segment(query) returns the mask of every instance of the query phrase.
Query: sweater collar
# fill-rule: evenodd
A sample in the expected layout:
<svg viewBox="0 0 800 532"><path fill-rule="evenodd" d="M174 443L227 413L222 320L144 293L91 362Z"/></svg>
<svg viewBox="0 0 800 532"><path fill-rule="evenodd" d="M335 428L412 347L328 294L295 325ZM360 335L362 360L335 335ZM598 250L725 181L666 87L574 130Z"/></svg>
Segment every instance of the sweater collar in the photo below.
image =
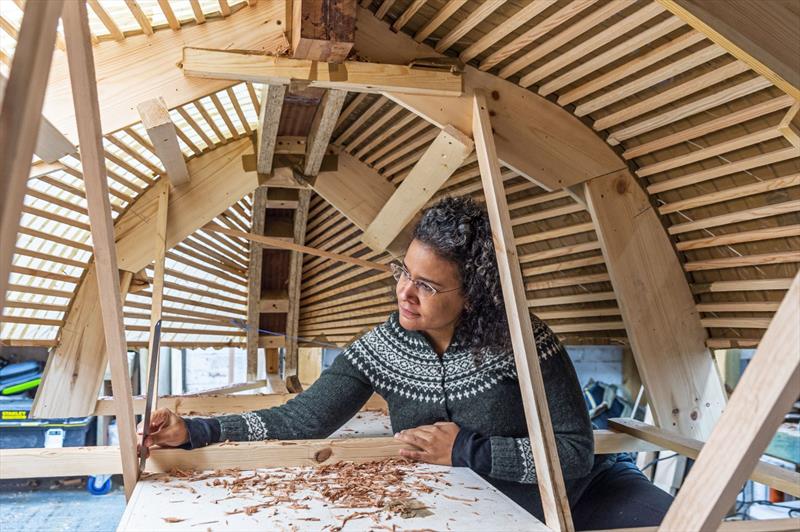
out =
<svg viewBox="0 0 800 532"><path fill-rule="evenodd" d="M418 331L407 330L399 323L399 312L395 311L391 315L389 320L392 327L406 342L417 347L422 352L438 359L439 355L435 351L430 341L425 335ZM444 360L456 358L461 358L470 354L469 350L464 350L464 345L455 334L448 347L441 357Z"/></svg>

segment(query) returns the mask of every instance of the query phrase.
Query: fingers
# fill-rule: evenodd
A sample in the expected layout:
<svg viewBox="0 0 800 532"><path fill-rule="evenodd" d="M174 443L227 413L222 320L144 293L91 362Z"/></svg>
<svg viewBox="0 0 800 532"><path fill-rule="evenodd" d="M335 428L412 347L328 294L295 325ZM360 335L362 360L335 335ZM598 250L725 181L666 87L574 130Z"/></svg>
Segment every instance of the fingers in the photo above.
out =
<svg viewBox="0 0 800 532"><path fill-rule="evenodd" d="M407 449L400 449L399 452L400 456L413 460L423 462L432 462L427 452L409 450Z"/></svg>
<svg viewBox="0 0 800 532"><path fill-rule="evenodd" d="M412 429L408 430L405 430L395 434L395 438L423 449L428 447L430 445L431 441L430 435L417 429Z"/></svg>

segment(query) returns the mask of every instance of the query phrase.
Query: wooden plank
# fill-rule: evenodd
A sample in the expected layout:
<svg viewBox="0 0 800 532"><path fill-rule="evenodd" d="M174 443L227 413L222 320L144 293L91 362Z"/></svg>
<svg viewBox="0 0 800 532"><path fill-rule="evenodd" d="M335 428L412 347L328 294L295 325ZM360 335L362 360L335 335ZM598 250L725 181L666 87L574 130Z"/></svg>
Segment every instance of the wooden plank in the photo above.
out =
<svg viewBox="0 0 800 532"><path fill-rule="evenodd" d="M120 474L122 470L118 446L96 446L92 447L68 447L56 449L0 449L0 480L27 478L45 478L59 476L80 476L106 474ZM256 394L232 396L176 396L160 398L161 404L181 415L248 412L257 409L283 404L298 394ZM324 449L326 440L306 440L286 442L242 442L235 445L240 448L235 454L244 454L248 451L271 445L268 455L273 457L273 463L282 459L302 460L294 456L309 456L312 460L320 443ZM595 447L599 453L631 452L659 450L664 447L623 433L606 430L594 430ZM343 442L347 448L341 450L335 459L367 461L371 455L369 450L362 458L362 451L368 449L370 443L382 445L391 438L369 439L364 447L358 446L351 447L352 442L362 441L366 438L335 440L336 445ZM98 402L97 415L114 415L112 400L100 398ZM134 400L137 414L144 411L144 399L140 397ZM228 445L212 446L212 455L222 453ZM167 462L170 458L164 457L154 471L167 468ZM299 452L282 455L281 449L296 448L300 446ZM230 408L213 408L218 401ZM153 448L151 452L158 454L166 449Z"/></svg>
<svg viewBox="0 0 800 532"><path fill-rule="evenodd" d="M474 145L470 138L451 126L447 126L442 130L398 188L372 221L362 236L362 240L374 250L382 251L388 248L397 237L402 234L417 213L426 204L472 152ZM399 247L405 247L411 240L407 230Z"/></svg>
<svg viewBox="0 0 800 532"><path fill-rule="evenodd" d="M216 224L210 223L203 227L205 230L217 232L246 239L247 240L259 242L269 247L291 250L339 261L385 272L391 271L388 265L366 261L357 258L351 257L285 241L277 238L241 232L225 228Z"/></svg>
<svg viewBox="0 0 800 532"><path fill-rule="evenodd" d="M250 240L249 249L247 301L247 370L246 375L248 380L254 380L257 375L259 327L261 308L261 288L263 261L263 247L257 242ZM266 205L268 194L268 188L263 186L257 188L253 194L253 205L250 232L257 235L263 235L266 215Z"/></svg>
<svg viewBox="0 0 800 532"><path fill-rule="evenodd" d="M484 0L481 4L438 41L435 50L440 53L444 52L470 31L498 8L506 2L506 0Z"/></svg>
<svg viewBox="0 0 800 532"><path fill-rule="evenodd" d="M285 379L289 376L296 375L298 366L298 339L302 276L303 254L297 251L292 251L290 258L288 285L287 289L288 293L289 306L287 314L286 341L283 378ZM307 190L298 191L299 204L294 214L293 227L294 243L302 245L305 241L306 229L311 191Z"/></svg>
<svg viewBox="0 0 800 532"><path fill-rule="evenodd" d="M164 99L159 97L140 103L137 108L141 121L154 148L156 154L162 162L168 177L173 186L178 186L188 182L190 178L184 157L179 145L175 126L171 119Z"/></svg>
<svg viewBox="0 0 800 532"><path fill-rule="evenodd" d="M90 266L82 283L76 290L71 311L65 316L66 326L62 329L60 343L48 359L44 379L37 392L32 411L35 417L79 417L88 415L92 410L105 368L106 358L102 331L99 326L102 320L102 313L97 303L95 266ZM257 174L244 171L241 166L241 156L253 149L249 139L242 139L218 148L213 152L193 159L187 164L193 179L186 185L173 190L169 201L166 246L172 248L258 186ZM134 202L115 223L117 265L128 271L139 272L155 259L152 239L156 226L158 191L151 187Z"/></svg>
<svg viewBox="0 0 800 532"><path fill-rule="evenodd" d="M571 514L567 497L541 372L538 352L527 305L523 280L518 261L503 184L493 138L493 133L485 94L478 90L474 96L473 119L473 134L489 216L493 233L498 265L516 364L541 498L546 523L552 530L573 530Z"/></svg>
<svg viewBox="0 0 800 532"><path fill-rule="evenodd" d="M327 150L347 95L347 91L335 90L327 90L323 96L319 104L310 128L306 145L303 167L303 174L308 177L313 177L319 173L323 158Z"/></svg>
<svg viewBox="0 0 800 532"><path fill-rule="evenodd" d="M762 0L758 2L743 0L731 0L713 2L693 0L657 0L660 4L733 55L795 99L800 99L800 70L797 59L800 55L800 13L792 3L778 0Z"/></svg>
<svg viewBox="0 0 800 532"><path fill-rule="evenodd" d="M800 387L800 329L797 325L800 318L800 273L794 279L769 328L764 335L756 352L730 398L728 405L705 444L662 524L664 530L706 530L719 522L733 503L738 492L773 437L785 414L797 398L797 391Z"/></svg>
<svg viewBox="0 0 800 532"><path fill-rule="evenodd" d="M117 25L113 18L108 14L99 2L99 0L87 0L89 5L106 28L111 36L117 41L121 41L125 39L124 35Z"/></svg>
<svg viewBox="0 0 800 532"><path fill-rule="evenodd" d="M0 182L3 192L0 202L0 295L0 309L5 301L12 261L31 162L41 123L41 114L54 47L58 22L64 2L56 1L43 3L34 2L26 6L12 63L8 82L0 111Z"/></svg>
<svg viewBox="0 0 800 532"><path fill-rule="evenodd" d="M561 189L622 168L622 162L609 146L591 132L573 115L557 105L542 98L531 98L529 91L489 73L466 66L463 73L464 95L458 98L449 98L393 93L385 94L391 99L440 128L448 124L462 131L471 131L472 101L471 94L474 89L484 89L490 96L489 104L496 137L496 147L502 164L514 170L547 190ZM385 63L406 64L414 58L440 56L429 46L416 43L406 35L392 32L386 24L366 13L359 17L359 30L356 35L356 48L372 60Z"/></svg>
<svg viewBox="0 0 800 532"><path fill-rule="evenodd" d="M372 92L391 91L410 94L454 97L462 95L462 82L460 73L441 70L411 68L403 65L360 62L326 63L303 59L294 59L249 52L205 49L186 47L183 51L182 69L187 77L194 77L288 85L293 79L308 82L308 86L362 92Z"/></svg>
<svg viewBox="0 0 800 532"><path fill-rule="evenodd" d="M257 171L262 174L271 174L278 130L287 86L282 84L265 84L262 90L261 99L261 106L259 114L259 122L257 132Z"/></svg>
<svg viewBox="0 0 800 532"><path fill-rule="evenodd" d="M614 418L609 420L609 427L613 430L630 435L638 439L653 443L660 449L667 449L693 459L697 458L705 444L701 441L681 435L673 431L663 429L635 420L627 418ZM800 497L800 473L765 462L758 461L749 479L762 483L789 494Z"/></svg>
<svg viewBox="0 0 800 532"><path fill-rule="evenodd" d="M650 405L657 425L663 427L672 426L681 434L703 440L708 437L725 404L725 396L713 359L705 345L706 335L679 261L656 213L637 181L627 170L590 180L584 186L588 205L638 368L647 391Z"/></svg>
<svg viewBox="0 0 800 532"><path fill-rule="evenodd" d="M128 371L127 349L122 311L114 236L114 230L109 201L96 83L86 3L81 2L66 4L63 13L63 21L69 66L74 98L83 173L90 221L104 336L109 358L113 388L115 392L116 412L126 498L130 497L138 477L135 422L132 408L131 383Z"/></svg>
<svg viewBox="0 0 800 532"><path fill-rule="evenodd" d="M438 12L414 35L414 40L418 42L422 42L435 31L447 20L466 3L467 0L449 0L446 4L440 8ZM363 20L362 16L359 21Z"/></svg>
<svg viewBox="0 0 800 532"><path fill-rule="evenodd" d="M151 301L150 328L148 346L148 369L150 364L156 364L154 387L151 392L155 398L152 402L153 411L158 407L158 391L160 354L155 345L155 326L162 318L164 282L167 250L166 241L169 199L170 183L167 179L162 178L156 186L158 190L158 206L154 239L154 272L151 287Z"/></svg>
<svg viewBox="0 0 800 532"><path fill-rule="evenodd" d="M291 38L293 57L299 59L339 63L346 60L354 44L356 24L356 0L298 0L293 3L292 13Z"/></svg>
<svg viewBox="0 0 800 532"><path fill-rule="evenodd" d="M414 0L392 24L392 30L396 31L400 31L427 2L427 0Z"/></svg>

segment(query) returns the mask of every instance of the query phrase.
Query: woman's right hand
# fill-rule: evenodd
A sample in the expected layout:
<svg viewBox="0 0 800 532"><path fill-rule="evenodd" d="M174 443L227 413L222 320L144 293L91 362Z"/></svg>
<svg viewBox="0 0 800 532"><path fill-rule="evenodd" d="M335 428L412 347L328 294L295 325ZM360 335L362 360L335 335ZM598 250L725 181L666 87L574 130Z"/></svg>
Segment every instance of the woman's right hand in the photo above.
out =
<svg viewBox="0 0 800 532"><path fill-rule="evenodd" d="M140 454L144 453L145 458L149 457L149 448L155 445L166 447L176 447L184 444L189 441L189 433L184 419L165 407L152 412L150 419L150 428L149 433L146 438L142 442L143 426L141 422L137 429L138 441L137 449Z"/></svg>

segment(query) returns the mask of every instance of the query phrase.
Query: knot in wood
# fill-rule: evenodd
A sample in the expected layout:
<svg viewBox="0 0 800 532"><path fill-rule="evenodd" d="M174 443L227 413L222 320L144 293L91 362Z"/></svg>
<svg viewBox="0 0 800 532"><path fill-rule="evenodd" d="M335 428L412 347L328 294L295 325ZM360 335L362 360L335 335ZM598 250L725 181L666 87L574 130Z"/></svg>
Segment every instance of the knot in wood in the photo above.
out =
<svg viewBox="0 0 800 532"><path fill-rule="evenodd" d="M327 447L320 450L315 453L314 458L316 462L321 463L327 460L332 454L332 449Z"/></svg>
<svg viewBox="0 0 800 532"><path fill-rule="evenodd" d="M628 190L629 186L627 180L624 178L620 178L616 180L615 185L615 190L616 190L618 194L625 194Z"/></svg>

